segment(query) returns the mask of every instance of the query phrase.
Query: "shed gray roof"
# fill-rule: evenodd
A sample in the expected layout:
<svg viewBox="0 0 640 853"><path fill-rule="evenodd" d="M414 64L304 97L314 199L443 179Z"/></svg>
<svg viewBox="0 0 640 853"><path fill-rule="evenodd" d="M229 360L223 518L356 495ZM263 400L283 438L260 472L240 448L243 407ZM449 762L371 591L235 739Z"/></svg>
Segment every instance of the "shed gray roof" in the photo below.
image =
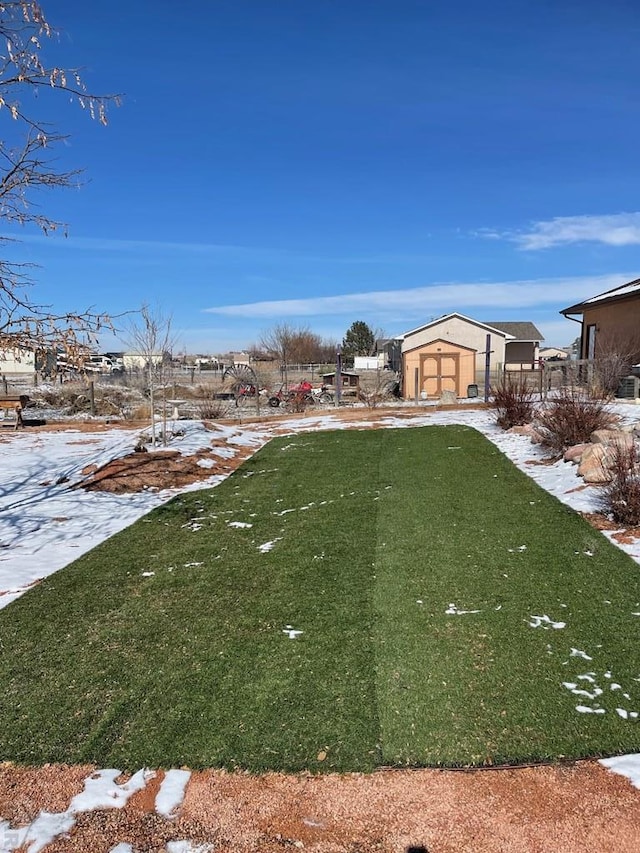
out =
<svg viewBox="0 0 640 853"><path fill-rule="evenodd" d="M495 322L491 321L486 324L491 326L512 336L516 340L513 342L538 342L544 340L543 336L533 323L529 322Z"/></svg>

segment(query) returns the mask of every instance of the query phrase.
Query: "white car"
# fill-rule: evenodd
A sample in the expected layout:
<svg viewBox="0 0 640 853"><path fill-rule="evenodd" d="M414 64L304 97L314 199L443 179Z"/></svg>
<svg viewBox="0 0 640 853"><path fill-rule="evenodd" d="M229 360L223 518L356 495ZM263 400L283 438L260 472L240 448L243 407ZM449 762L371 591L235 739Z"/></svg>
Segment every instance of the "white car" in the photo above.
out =
<svg viewBox="0 0 640 853"><path fill-rule="evenodd" d="M110 373L119 371L121 369L118 365L114 363L112 359L106 356L94 355L96 356L90 356L84 361L83 370L90 373Z"/></svg>

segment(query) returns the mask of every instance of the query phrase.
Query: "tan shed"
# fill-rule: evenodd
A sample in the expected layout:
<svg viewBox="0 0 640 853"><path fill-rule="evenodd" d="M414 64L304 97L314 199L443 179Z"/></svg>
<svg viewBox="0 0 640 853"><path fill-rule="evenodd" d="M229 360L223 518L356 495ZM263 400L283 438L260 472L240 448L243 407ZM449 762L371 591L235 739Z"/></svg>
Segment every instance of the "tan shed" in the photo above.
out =
<svg viewBox="0 0 640 853"><path fill-rule="evenodd" d="M415 378L417 369L419 395L434 398L439 397L443 391L452 391L458 396L467 396L468 385L476 385L478 372L484 371L487 335L490 335L491 364L494 369L504 364L506 340L513 337L507 333L457 313L452 313L436 319L402 335L403 395L407 399L415 396Z"/></svg>
<svg viewBox="0 0 640 853"><path fill-rule="evenodd" d="M418 395L424 398L439 398L443 391L452 391L458 396L466 396L468 386L475 382L476 351L468 347L441 339L438 339L405 352L403 357L404 363L403 377L404 381L403 394L405 398L414 396L416 377L418 381Z"/></svg>

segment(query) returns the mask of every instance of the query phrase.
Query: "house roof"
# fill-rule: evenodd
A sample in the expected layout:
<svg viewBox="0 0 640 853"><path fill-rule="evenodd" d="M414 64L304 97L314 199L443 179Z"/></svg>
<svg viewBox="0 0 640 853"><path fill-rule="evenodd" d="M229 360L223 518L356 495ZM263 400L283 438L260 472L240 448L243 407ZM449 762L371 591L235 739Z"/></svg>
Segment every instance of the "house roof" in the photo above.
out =
<svg viewBox="0 0 640 853"><path fill-rule="evenodd" d="M585 309L595 304L616 301L638 294L640 295L640 278L632 281L589 298L581 302L560 311L562 315L575 314L582 314Z"/></svg>
<svg viewBox="0 0 640 853"><path fill-rule="evenodd" d="M434 326L438 325L444 321L454 318L459 319L486 330L488 332L498 333L507 340L511 339L512 335L508 332L488 324L470 318L457 312L453 312L434 319L428 323L422 325L405 333L401 337L405 339L412 335Z"/></svg>
<svg viewBox="0 0 640 853"><path fill-rule="evenodd" d="M517 342L538 342L544 340L544 337L534 324L530 322L499 322L490 322L487 324L512 336Z"/></svg>

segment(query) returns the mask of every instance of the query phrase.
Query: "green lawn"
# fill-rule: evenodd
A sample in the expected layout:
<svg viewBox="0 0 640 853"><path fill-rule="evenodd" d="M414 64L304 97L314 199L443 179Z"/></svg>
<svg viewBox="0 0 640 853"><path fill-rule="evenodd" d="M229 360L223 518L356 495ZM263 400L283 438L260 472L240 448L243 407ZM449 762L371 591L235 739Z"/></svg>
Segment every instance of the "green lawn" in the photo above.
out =
<svg viewBox="0 0 640 853"><path fill-rule="evenodd" d="M630 752L640 749L636 713L640 706L640 568L572 512L534 484L476 431L461 426L303 434L274 440L216 489L184 494L49 578L0 613L0 759L25 763L93 761L103 766L226 766L252 769L370 770L379 765L465 765ZM536 615L567 626L530 625ZM304 632L291 640L286 626ZM604 712L583 714L575 706Z"/></svg>

